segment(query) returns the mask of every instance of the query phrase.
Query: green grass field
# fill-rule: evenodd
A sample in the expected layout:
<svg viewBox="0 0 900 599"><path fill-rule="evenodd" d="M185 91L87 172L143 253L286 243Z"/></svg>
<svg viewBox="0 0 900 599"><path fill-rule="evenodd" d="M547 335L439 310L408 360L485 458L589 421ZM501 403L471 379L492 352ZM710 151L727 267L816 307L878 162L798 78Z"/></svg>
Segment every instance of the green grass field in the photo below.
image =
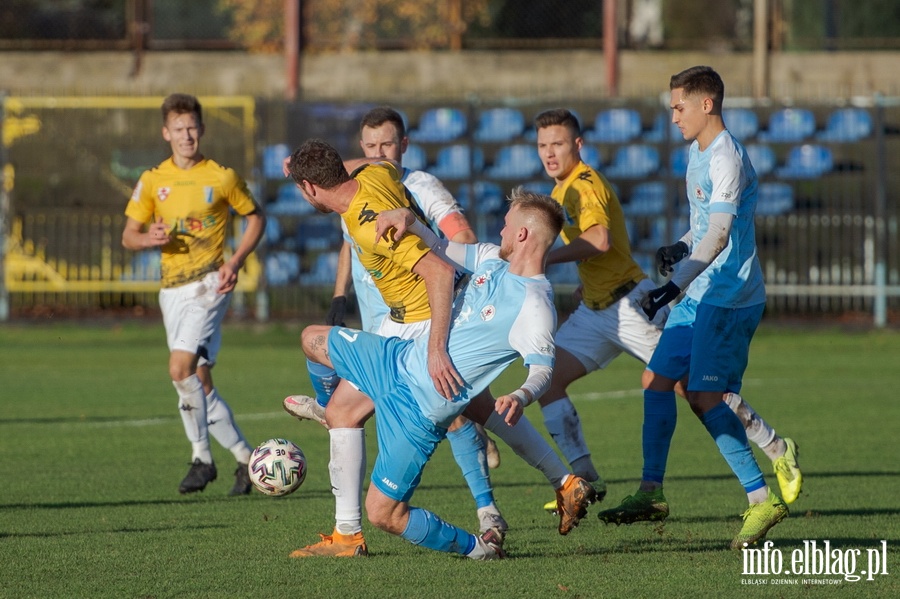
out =
<svg viewBox="0 0 900 599"><path fill-rule="evenodd" d="M596 519L597 505L567 538L556 534L556 520L539 509L553 496L546 482L502 445L503 465L492 473L497 500L511 526L506 545L510 560L482 563L422 549L363 524L372 557L353 560L291 560L286 554L331 530L333 519L326 431L312 422L298 423L280 409L284 395L310 390L294 326L228 325L215 380L252 444L281 435L301 445L309 461L309 476L298 492L286 497L228 497L234 464L229 453L214 445L220 478L202 493L183 497L176 490L190 457L166 367L167 355L161 323L108 326L62 323L55 326L6 325L0 333L0 597L382 597L704 597L721 596L900 597L900 407L899 334L895 332L849 332L764 326L754 340L743 396L780 432L798 440L806 483L790 517L768 534L788 568L793 552L812 539L847 558L860 551L856 572L867 568L867 553L887 541L886 574L850 583L841 576L744 576L742 554L726 549L739 526L746 498L704 429L681 401L665 490L673 513L664 525L606 526ZM641 469L641 364L622 356L608 370L586 377L571 389L595 458L609 484L609 505L635 490ZM473 531L477 526L473 502L445 443L430 462L413 502ZM525 370L513 365L493 389L517 385ZM770 483L777 487L768 459L756 452ZM369 423L369 465L376 452L374 425ZM531 406L527 415L543 431L539 409Z"/></svg>

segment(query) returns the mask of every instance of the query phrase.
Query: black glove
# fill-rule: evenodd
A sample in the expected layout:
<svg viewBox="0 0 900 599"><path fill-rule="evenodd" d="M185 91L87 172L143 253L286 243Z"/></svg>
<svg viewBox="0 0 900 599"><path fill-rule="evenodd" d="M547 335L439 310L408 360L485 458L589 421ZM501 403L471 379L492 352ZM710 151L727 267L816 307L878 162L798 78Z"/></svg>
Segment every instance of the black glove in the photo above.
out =
<svg viewBox="0 0 900 599"><path fill-rule="evenodd" d="M640 302L642 308L650 321L654 319L659 310L677 297L682 292L675 283L670 281L665 285L654 290L647 294Z"/></svg>
<svg viewBox="0 0 900 599"><path fill-rule="evenodd" d="M656 265L661 276L666 276L672 272L674 265L686 257L690 253L690 249L684 241L679 241L672 245L660 247L657 252L656 257Z"/></svg>
<svg viewBox="0 0 900 599"><path fill-rule="evenodd" d="M335 296L332 300L330 309L326 317L326 324L333 326L345 326L344 321L347 300L345 296Z"/></svg>

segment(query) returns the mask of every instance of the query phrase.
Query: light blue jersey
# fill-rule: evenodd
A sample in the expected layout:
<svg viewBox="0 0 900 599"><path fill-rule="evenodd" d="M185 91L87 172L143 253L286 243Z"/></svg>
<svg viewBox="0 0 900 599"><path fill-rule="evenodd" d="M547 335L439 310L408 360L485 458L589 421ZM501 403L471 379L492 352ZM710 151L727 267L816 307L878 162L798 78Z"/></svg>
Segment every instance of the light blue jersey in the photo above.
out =
<svg viewBox="0 0 900 599"><path fill-rule="evenodd" d="M553 366L555 354L553 336L556 326L556 313L552 298L552 288L545 276L530 278L509 273L509 263L499 258L499 246L480 243L466 246L465 272L471 273L470 280L454 302L448 347L449 356L465 382L465 388L455 401L449 402L439 395L429 374L427 364L427 337L415 339L415 350L408 354L402 365L423 415L438 425L447 426L465 407L470 399L486 388L512 362L521 355L526 366L539 365Z"/></svg>
<svg viewBox="0 0 900 599"><path fill-rule="evenodd" d="M413 171L403 167L401 181L407 189L412 197L411 203L418 206L430 227L438 236L443 237L438 225L446 216L454 212L463 212L459 205L450 193L437 178L424 171ZM370 275L362 265L356 252L351 251L351 273L363 330L367 332L376 332L389 310ZM342 221L344 240L354 246Z"/></svg>
<svg viewBox="0 0 900 599"><path fill-rule="evenodd" d="M705 151L700 151L696 140L691 144L686 179L687 193L691 209L691 235L695 247L708 231L710 213L726 213L734 216L728 244L713 262L687 288L686 295L697 301L726 308L741 308L764 303L766 299L763 276L757 256L754 217L757 200L758 179L744 147L725 129L713 141Z"/></svg>

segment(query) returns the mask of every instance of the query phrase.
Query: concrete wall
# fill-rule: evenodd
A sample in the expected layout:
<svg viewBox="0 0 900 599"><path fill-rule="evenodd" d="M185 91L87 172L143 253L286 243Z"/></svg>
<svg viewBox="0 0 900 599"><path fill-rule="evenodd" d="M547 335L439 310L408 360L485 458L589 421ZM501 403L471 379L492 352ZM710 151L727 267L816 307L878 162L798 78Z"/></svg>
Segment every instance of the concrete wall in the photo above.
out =
<svg viewBox="0 0 900 599"><path fill-rule="evenodd" d="M489 100L506 98L589 99L606 97L604 56L601 51L433 52L405 52L305 55L300 66L301 97L336 99L466 99L474 96ZM0 57L0 89L17 94L61 94L164 95L176 89L197 94L249 95L283 98L286 79L283 56L223 52L147 52L139 60L129 52L1 52ZM825 100L838 97L870 96L877 91L887 95L900 95L899 53L884 52L798 53L772 55L770 65L770 97ZM752 56L748 54L668 53L624 52L620 58L620 96L654 96L666 90L670 75L686 67L698 64L712 64L724 77L729 97L751 95Z"/></svg>

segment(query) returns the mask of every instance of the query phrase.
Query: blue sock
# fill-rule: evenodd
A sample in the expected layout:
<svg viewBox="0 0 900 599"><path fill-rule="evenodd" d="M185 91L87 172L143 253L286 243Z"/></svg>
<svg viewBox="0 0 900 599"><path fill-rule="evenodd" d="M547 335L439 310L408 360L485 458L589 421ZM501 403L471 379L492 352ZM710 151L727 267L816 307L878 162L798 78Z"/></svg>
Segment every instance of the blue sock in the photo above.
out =
<svg viewBox="0 0 900 599"><path fill-rule="evenodd" d="M764 477L754 457L741 421L726 403L722 402L701 416L701 420L715 441L721 453L747 493L762 488L765 484Z"/></svg>
<svg viewBox="0 0 900 599"><path fill-rule="evenodd" d="M662 484L666 469L668 455L677 420L677 409L674 391L662 391L644 390L644 416L642 432L642 441L644 465L642 476L642 480L658 482Z"/></svg>
<svg viewBox="0 0 900 599"><path fill-rule="evenodd" d="M431 512L420 508L410 507L408 522L406 527L401 536L412 543L439 551L456 553L466 555L472 551L476 542L475 536L455 526L448 524Z"/></svg>
<svg viewBox="0 0 900 599"><path fill-rule="evenodd" d="M473 422L467 421L465 425L454 431L448 432L447 437L450 443L454 457L461 470L475 500L477 509L488 506L494 502L493 491L488 472L484 442L478 433Z"/></svg>
<svg viewBox="0 0 900 599"><path fill-rule="evenodd" d="M307 358L307 366L311 382L316 395L316 402L323 407L327 405L340 379L334 369L309 360Z"/></svg>

